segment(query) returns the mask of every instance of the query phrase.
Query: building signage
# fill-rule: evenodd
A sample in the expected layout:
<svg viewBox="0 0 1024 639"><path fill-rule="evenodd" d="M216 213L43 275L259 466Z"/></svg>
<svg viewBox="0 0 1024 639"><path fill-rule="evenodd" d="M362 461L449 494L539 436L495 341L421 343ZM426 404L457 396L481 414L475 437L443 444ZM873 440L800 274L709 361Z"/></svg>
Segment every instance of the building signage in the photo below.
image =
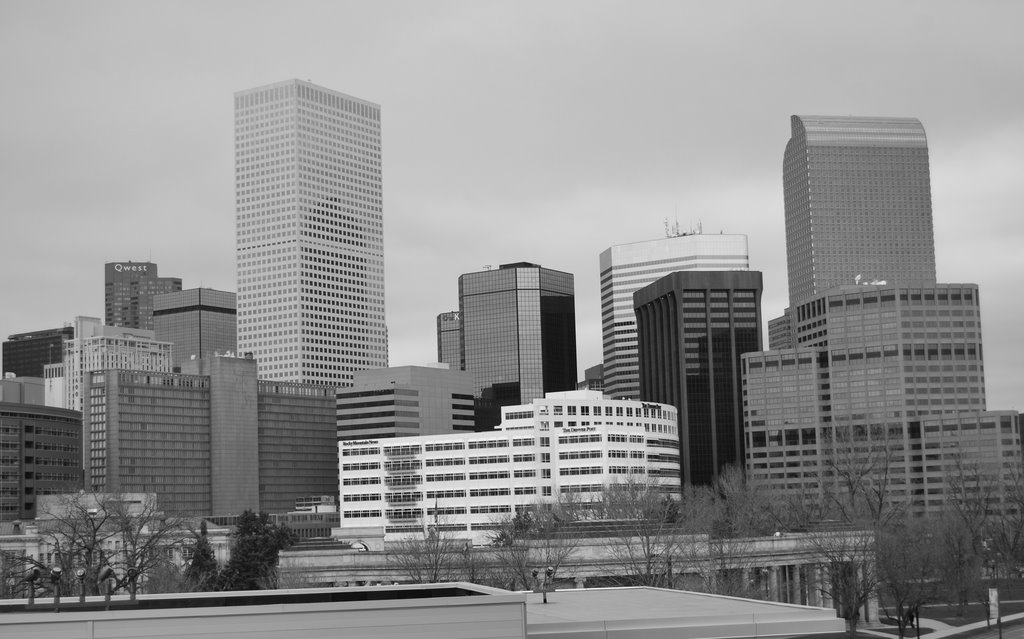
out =
<svg viewBox="0 0 1024 639"><path fill-rule="evenodd" d="M117 263L113 265L116 272L139 272L143 273L147 272L148 265L144 264L125 264Z"/></svg>
<svg viewBox="0 0 1024 639"><path fill-rule="evenodd" d="M440 321L456 321L460 320L460 311L452 311L440 315Z"/></svg>
<svg viewBox="0 0 1024 639"><path fill-rule="evenodd" d="M375 445L379 444L379 440L347 440L342 442L342 446L370 445Z"/></svg>
<svg viewBox="0 0 1024 639"><path fill-rule="evenodd" d="M562 432L592 432L597 430L596 427L590 426L588 427L576 427L564 428Z"/></svg>

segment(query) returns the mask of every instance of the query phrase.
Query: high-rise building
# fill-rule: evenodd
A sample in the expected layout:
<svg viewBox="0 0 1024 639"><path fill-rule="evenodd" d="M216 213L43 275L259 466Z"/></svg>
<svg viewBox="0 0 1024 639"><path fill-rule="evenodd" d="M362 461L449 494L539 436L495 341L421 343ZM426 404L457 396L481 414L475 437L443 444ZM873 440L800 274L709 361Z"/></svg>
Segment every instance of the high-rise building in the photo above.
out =
<svg viewBox="0 0 1024 639"><path fill-rule="evenodd" d="M501 265L498 269L465 274L459 277L459 308L462 321L462 340L461 351L466 370L474 375L477 403L477 427L485 430L500 423L500 407L528 403L550 392L575 390L577 376L574 282L573 275L524 262Z"/></svg>
<svg viewBox="0 0 1024 639"><path fill-rule="evenodd" d="M474 389L472 373L452 368L445 363L432 366L407 366L382 369L369 369L355 373L353 387L346 389L339 389L336 394L337 440L354 440L369 437L380 439L384 438L444 434L474 430Z"/></svg>
<svg viewBox="0 0 1024 639"><path fill-rule="evenodd" d="M169 511L198 515L236 515L247 509L267 512L292 510L297 498L335 493L337 486L337 460L333 389L317 385L258 380L255 361L246 358L216 357L185 361L181 373L108 370L88 373L85 386L93 401L86 404L82 419L86 433L86 488L98 492L155 492Z"/></svg>
<svg viewBox="0 0 1024 639"><path fill-rule="evenodd" d="M953 496L954 483L964 488L962 472L986 473L993 485L1004 485L1010 474L1020 471L1021 441L1016 411L987 411L979 298L976 284L937 284L911 286L887 285L845 286L827 290L800 303L793 309L796 347L743 355L747 473L751 479L776 491L797 496L832 494L834 504L857 498L854 483L870 484L876 510L880 504L905 504L916 512L937 511ZM993 494L992 508L1002 498Z"/></svg>
<svg viewBox="0 0 1024 639"><path fill-rule="evenodd" d="M924 129L917 119L843 116L792 116L792 136L785 149L783 169L789 294L791 306L835 286L874 282L935 284L936 274L930 188L928 147Z"/></svg>
<svg viewBox="0 0 1024 639"><path fill-rule="evenodd" d="M82 488L82 429L81 412L44 406L40 380L36 378L0 379L0 521L32 519L37 516L37 496L56 493L75 492Z"/></svg>
<svg viewBox="0 0 1024 639"><path fill-rule="evenodd" d="M235 93L236 213L238 349L257 358L261 379L314 383L337 387L351 385L353 371L387 366L387 340L385 319L380 110L379 105L299 80L291 80Z"/></svg>
<svg viewBox="0 0 1024 639"><path fill-rule="evenodd" d="M461 370L465 368L461 358L461 337L462 325L460 313L456 310L443 313L437 316L437 362L449 364L452 368Z"/></svg>
<svg viewBox="0 0 1024 639"><path fill-rule="evenodd" d="M43 377L45 365L58 364L63 360L63 341L74 338L74 326L65 327L12 335L2 344L2 373L11 373L17 377Z"/></svg>
<svg viewBox="0 0 1024 639"><path fill-rule="evenodd" d="M747 236L743 235L706 235L699 233L677 234L665 238L613 246L600 253L601 298L604 390L609 396L622 399L639 397L636 324L633 302L633 293L669 273L686 270L709 271L748 270L749 264Z"/></svg>
<svg viewBox="0 0 1024 639"><path fill-rule="evenodd" d="M237 351L236 295L231 292L199 288L158 295L154 297L153 324L155 339L172 343L172 364L179 367L184 361L196 358L202 358Z"/></svg>
<svg viewBox="0 0 1024 639"><path fill-rule="evenodd" d="M153 297L158 294L180 291L182 287L182 280L178 278L159 277L157 264L150 262L114 262L105 264L105 325L110 326L152 330L153 306Z"/></svg>
<svg viewBox="0 0 1024 639"><path fill-rule="evenodd" d="M740 357L743 353L761 350L761 315L762 273L755 271L679 271L664 277L634 293L638 334L640 399L678 406L680 452L684 484L711 485L726 466L743 463L743 390L741 384Z"/></svg>

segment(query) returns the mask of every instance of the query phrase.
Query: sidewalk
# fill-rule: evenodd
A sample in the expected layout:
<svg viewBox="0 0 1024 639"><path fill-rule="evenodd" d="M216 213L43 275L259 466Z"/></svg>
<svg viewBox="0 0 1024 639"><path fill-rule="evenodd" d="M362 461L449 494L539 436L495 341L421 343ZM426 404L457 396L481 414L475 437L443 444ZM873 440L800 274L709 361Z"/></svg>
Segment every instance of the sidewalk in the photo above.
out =
<svg viewBox="0 0 1024 639"><path fill-rule="evenodd" d="M922 629L926 628L932 631L922 635L922 639L941 639L979 630L996 630L996 624L989 625L985 620L961 626L954 626L938 621L926 618L918 618ZM867 628L858 628L857 633L893 639L899 635L892 632L884 632ZM1002 617L1003 625L1019 620L1024 619L1024 613L1016 613ZM906 639L916 639L917 633L915 628L907 628Z"/></svg>

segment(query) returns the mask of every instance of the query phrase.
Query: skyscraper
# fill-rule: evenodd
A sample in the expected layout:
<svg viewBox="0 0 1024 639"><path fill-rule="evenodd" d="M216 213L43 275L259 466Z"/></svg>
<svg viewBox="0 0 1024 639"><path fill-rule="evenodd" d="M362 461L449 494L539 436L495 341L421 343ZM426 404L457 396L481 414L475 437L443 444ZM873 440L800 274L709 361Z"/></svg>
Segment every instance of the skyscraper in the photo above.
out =
<svg viewBox="0 0 1024 639"><path fill-rule="evenodd" d="M235 93L236 207L236 242L239 351L252 354L258 361L260 378L349 387L353 371L387 366L387 338L385 324L380 111L379 105L295 79Z"/></svg>
<svg viewBox="0 0 1024 639"><path fill-rule="evenodd" d="M791 306L835 286L876 281L933 284L936 278L927 141L923 127L917 119L839 116L792 116L792 135L784 154L784 187L789 295Z"/></svg>
<svg viewBox="0 0 1024 639"><path fill-rule="evenodd" d="M151 262L112 262L105 264L105 325L111 326L152 330L153 297L158 294L181 291L183 281L179 278L158 277L158 265Z"/></svg>
<svg viewBox="0 0 1024 639"><path fill-rule="evenodd" d="M746 235L708 235L691 233L675 235L660 239L613 246L600 253L600 262L604 392L615 399L639 398L636 325L633 302L633 292L674 271L691 270L747 270L749 266L747 239Z"/></svg>
<svg viewBox="0 0 1024 639"><path fill-rule="evenodd" d="M574 279L572 274L544 268L536 264L521 262L502 265L497 269L465 274L459 277L459 305L462 322L462 361L474 377L478 428L488 428L500 423L500 407L528 403L549 392L574 390L576 385L576 349Z"/></svg>
<svg viewBox="0 0 1024 639"><path fill-rule="evenodd" d="M157 340L173 343L172 356L172 366L180 366L182 362L195 358L209 357L237 350L236 295L231 292L198 288L154 296L154 333Z"/></svg>
<svg viewBox="0 0 1024 639"><path fill-rule="evenodd" d="M640 373L640 399L679 407L679 444L684 484L707 485L712 483L727 465L743 463L743 402L740 361L742 353L761 350L761 327L760 304L762 289L762 273L755 271L680 272L667 275L635 293Z"/></svg>

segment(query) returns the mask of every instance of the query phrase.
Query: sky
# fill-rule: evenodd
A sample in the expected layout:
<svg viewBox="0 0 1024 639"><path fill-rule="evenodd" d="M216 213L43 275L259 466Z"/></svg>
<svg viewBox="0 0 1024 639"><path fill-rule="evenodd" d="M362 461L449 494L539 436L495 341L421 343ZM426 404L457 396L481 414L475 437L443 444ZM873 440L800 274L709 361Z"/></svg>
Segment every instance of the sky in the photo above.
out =
<svg viewBox="0 0 1024 639"><path fill-rule="evenodd" d="M457 276L510 262L527 261L575 274L579 371L601 362L598 255L612 245L664 237L666 222L683 230L748 234L752 269L764 272L763 319L780 316L787 302L781 161L793 114L917 117L928 132L938 281L977 283L980 287L989 409L1024 409L1024 335L1015 322L1024 305L1018 283L1024 271L1024 37L1024 3L1010 1L723 2L566 0L441 1L107 1L0 0L0 257L0 336L61 326L79 315L103 317L103 263L132 260L157 262L161 276L181 277L185 286L235 290L233 92L296 77L381 104L387 317L390 365L425 364L436 360L435 316L458 307Z"/></svg>

